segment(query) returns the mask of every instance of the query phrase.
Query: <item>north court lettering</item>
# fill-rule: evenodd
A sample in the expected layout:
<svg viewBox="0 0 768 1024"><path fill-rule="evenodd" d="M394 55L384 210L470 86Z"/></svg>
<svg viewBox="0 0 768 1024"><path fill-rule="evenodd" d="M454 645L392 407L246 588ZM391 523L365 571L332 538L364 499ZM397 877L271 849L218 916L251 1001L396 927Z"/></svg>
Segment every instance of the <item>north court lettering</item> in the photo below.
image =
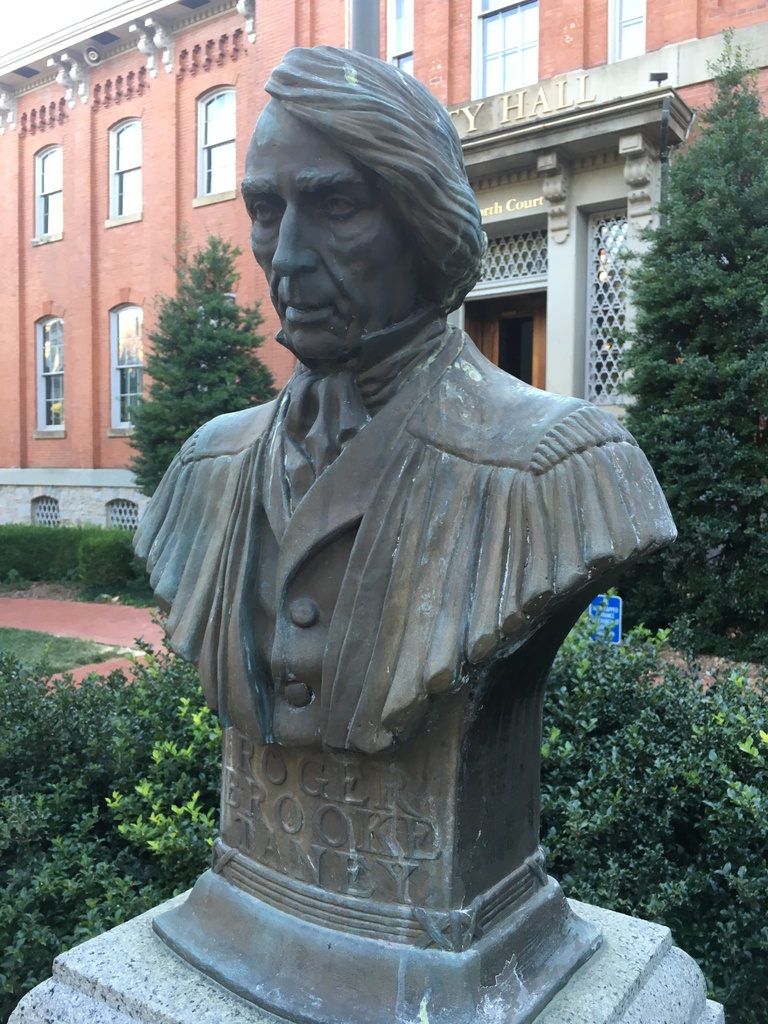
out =
<svg viewBox="0 0 768 1024"><path fill-rule="evenodd" d="M484 220L492 217L501 216L505 214L519 213L543 207L544 201L544 195L533 198L525 199L520 199L513 197L508 199L504 202L497 200L486 206L481 206L481 215Z"/></svg>

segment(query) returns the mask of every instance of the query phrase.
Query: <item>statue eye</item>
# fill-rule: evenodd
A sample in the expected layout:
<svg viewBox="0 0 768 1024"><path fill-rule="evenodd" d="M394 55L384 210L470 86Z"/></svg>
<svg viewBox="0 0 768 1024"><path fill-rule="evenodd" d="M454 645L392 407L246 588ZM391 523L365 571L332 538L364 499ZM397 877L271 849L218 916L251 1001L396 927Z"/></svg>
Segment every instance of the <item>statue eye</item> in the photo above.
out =
<svg viewBox="0 0 768 1024"><path fill-rule="evenodd" d="M274 225L280 220L283 210L282 205L273 200L261 198L256 198L249 202L248 207L248 211L253 222L264 227L269 227Z"/></svg>
<svg viewBox="0 0 768 1024"><path fill-rule="evenodd" d="M345 220L353 216L357 212L358 206L344 195L336 193L326 197L323 203L323 209L327 215L336 220Z"/></svg>

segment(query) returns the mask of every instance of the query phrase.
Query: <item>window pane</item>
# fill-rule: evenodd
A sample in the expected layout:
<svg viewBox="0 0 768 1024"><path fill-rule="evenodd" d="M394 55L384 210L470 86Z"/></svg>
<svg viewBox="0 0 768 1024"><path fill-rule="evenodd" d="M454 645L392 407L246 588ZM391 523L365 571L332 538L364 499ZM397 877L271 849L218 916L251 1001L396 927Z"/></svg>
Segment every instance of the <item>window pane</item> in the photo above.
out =
<svg viewBox="0 0 768 1024"><path fill-rule="evenodd" d="M142 392L142 368L135 367L130 369L121 369L119 373L120 381L120 393L119 398L120 414L120 421L124 423L131 422L132 411L137 405Z"/></svg>
<svg viewBox="0 0 768 1024"><path fill-rule="evenodd" d="M45 426L63 426L63 374L56 374L45 377Z"/></svg>
<svg viewBox="0 0 768 1024"><path fill-rule="evenodd" d="M139 121L126 126L117 133L116 140L116 171L122 171L140 167L141 163L141 126Z"/></svg>
<svg viewBox="0 0 768 1024"><path fill-rule="evenodd" d="M60 373L63 369L63 333L61 321L52 321L43 326L43 373Z"/></svg>
<svg viewBox="0 0 768 1024"><path fill-rule="evenodd" d="M501 58L497 56L486 60L484 72L484 85L483 92L487 95L491 95L503 92L503 71Z"/></svg>
<svg viewBox="0 0 768 1024"><path fill-rule="evenodd" d="M127 171L117 175L118 192L117 199L117 215L121 216L131 214L140 213L142 208L142 173L140 168L135 170Z"/></svg>
<svg viewBox="0 0 768 1024"><path fill-rule="evenodd" d="M395 0L393 49L396 54L404 53L411 50L413 46L413 0Z"/></svg>
<svg viewBox="0 0 768 1024"><path fill-rule="evenodd" d="M523 43L522 34L523 24L522 11L518 9L513 11L506 12L499 16L502 20L503 28L504 50L508 53L519 50Z"/></svg>
<svg viewBox="0 0 768 1024"><path fill-rule="evenodd" d="M41 164L41 193L43 194L62 190L62 152L61 148L56 148L43 156Z"/></svg>
<svg viewBox="0 0 768 1024"><path fill-rule="evenodd" d="M634 23L625 25L620 28L619 45L619 59L627 59L632 57L641 55L645 53L645 21L638 23Z"/></svg>
<svg viewBox="0 0 768 1024"><path fill-rule="evenodd" d="M645 15L645 0L620 0L620 22L624 23L628 21L644 19Z"/></svg>
<svg viewBox="0 0 768 1024"><path fill-rule="evenodd" d="M117 327L118 331L117 344L117 365L123 367L129 365L141 364L143 355L142 346L142 325L143 315L140 308L136 307L120 311L117 316Z"/></svg>
<svg viewBox="0 0 768 1024"><path fill-rule="evenodd" d="M483 21L483 34L484 54L488 58L500 53L503 47L503 25L500 15L493 15Z"/></svg>
<svg viewBox="0 0 768 1024"><path fill-rule="evenodd" d="M523 29L522 27L523 45L528 46L538 44L539 12L537 2L532 4L527 4L521 9Z"/></svg>
<svg viewBox="0 0 768 1024"><path fill-rule="evenodd" d="M235 92L228 92L217 95L205 105L205 123L204 142L206 146L213 145L234 139L236 134L235 115Z"/></svg>
<svg viewBox="0 0 768 1024"><path fill-rule="evenodd" d="M413 53L407 53L394 59L395 66L405 73L413 75L414 69Z"/></svg>
<svg viewBox="0 0 768 1024"><path fill-rule="evenodd" d="M63 195L60 191L49 195L43 196L42 203L43 215L42 234L60 234L63 230Z"/></svg>
<svg viewBox="0 0 768 1024"><path fill-rule="evenodd" d="M537 81L538 77L538 45L535 44L524 50L522 56L522 75L521 84L523 84Z"/></svg>
<svg viewBox="0 0 768 1024"><path fill-rule="evenodd" d="M230 142L208 149L208 164L206 178L206 194L213 194L234 189L236 185L235 142Z"/></svg>

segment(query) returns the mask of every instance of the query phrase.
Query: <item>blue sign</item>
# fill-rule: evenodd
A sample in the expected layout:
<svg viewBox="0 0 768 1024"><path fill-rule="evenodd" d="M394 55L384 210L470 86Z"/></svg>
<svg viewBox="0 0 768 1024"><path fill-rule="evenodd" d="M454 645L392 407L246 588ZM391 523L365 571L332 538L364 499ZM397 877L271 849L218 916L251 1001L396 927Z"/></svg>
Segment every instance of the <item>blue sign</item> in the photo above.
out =
<svg viewBox="0 0 768 1024"><path fill-rule="evenodd" d="M589 615L596 620L596 630L591 639L596 639L598 634L608 633L611 642L618 645L621 641L622 627L622 598L616 595L608 597L604 595L598 595L589 605Z"/></svg>

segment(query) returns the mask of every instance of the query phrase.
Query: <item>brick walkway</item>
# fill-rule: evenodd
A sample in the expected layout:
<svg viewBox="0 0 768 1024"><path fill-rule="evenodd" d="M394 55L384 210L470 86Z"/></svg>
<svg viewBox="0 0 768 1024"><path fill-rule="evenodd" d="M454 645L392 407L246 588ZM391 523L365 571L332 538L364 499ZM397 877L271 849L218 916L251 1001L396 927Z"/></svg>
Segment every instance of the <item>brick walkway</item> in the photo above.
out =
<svg viewBox="0 0 768 1024"><path fill-rule="evenodd" d="M99 643L135 649L136 638L142 638L157 648L162 645L163 628L155 621L151 610L111 604L97 604L28 598L0 598L0 627L7 627L47 632L56 635L89 639ZM78 681L93 671L103 676L118 668L129 670L132 662L126 658L118 658L72 670L73 677Z"/></svg>

